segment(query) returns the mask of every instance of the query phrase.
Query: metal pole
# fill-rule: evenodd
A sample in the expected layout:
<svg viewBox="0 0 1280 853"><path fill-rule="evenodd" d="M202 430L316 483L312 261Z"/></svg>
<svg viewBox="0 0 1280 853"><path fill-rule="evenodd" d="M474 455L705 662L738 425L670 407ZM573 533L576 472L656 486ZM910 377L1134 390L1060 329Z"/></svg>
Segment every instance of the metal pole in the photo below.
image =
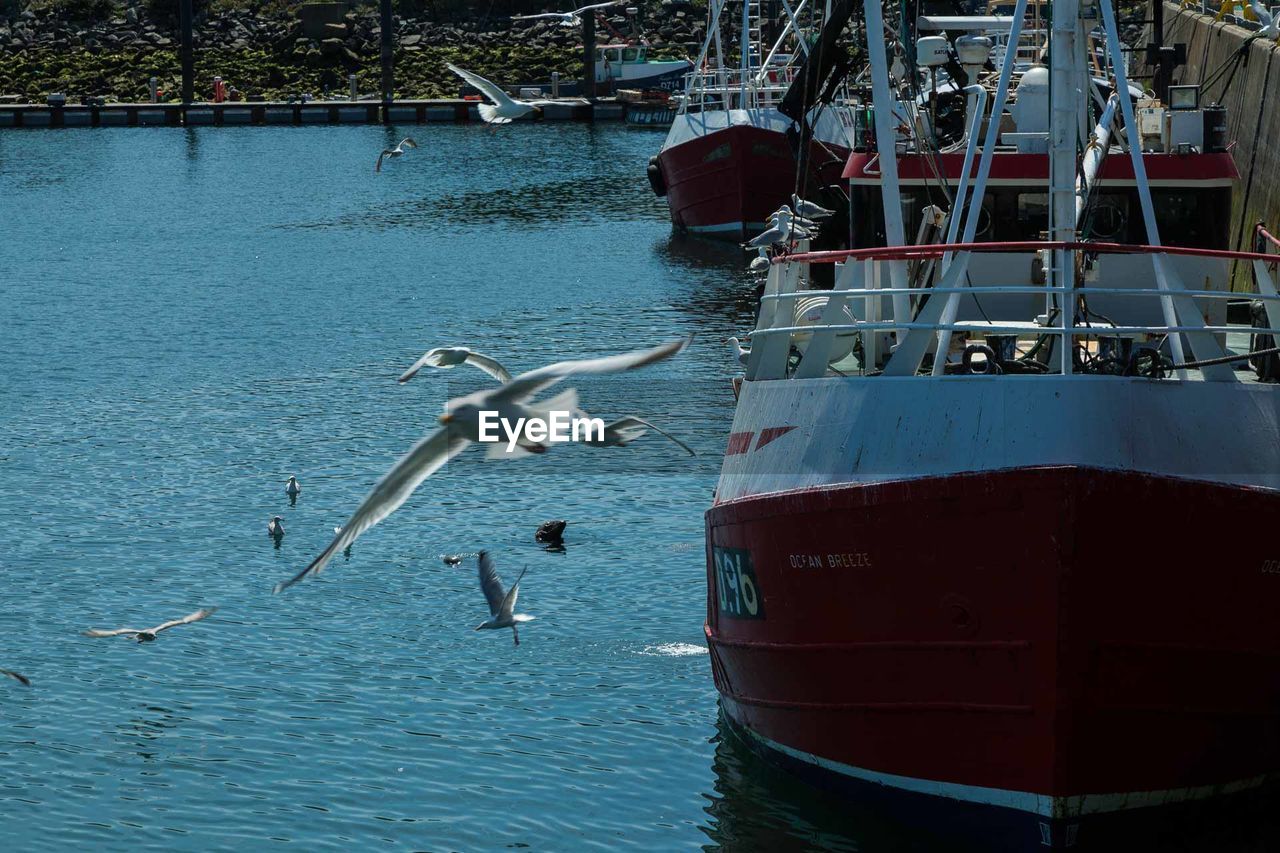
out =
<svg viewBox="0 0 1280 853"><path fill-rule="evenodd" d="M181 72L182 73L181 98L184 105L189 104L194 100L194 62L193 39L193 11L192 0L179 0Z"/></svg>
<svg viewBox="0 0 1280 853"><path fill-rule="evenodd" d="M381 81L382 99L385 105L393 99L394 89L394 73L393 50L394 26L392 8L392 0L380 0L380 14L381 74Z"/></svg>
<svg viewBox="0 0 1280 853"><path fill-rule="evenodd" d="M584 93L589 98L593 98L597 95L595 79L595 19L594 12L588 12L582 16L582 31L584 71Z"/></svg>

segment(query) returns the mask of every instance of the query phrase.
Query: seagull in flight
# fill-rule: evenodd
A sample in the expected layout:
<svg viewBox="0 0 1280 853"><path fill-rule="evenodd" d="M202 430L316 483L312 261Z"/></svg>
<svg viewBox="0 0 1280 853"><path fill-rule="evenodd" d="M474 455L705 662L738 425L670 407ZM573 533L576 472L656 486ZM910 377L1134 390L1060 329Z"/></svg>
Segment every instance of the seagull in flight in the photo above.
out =
<svg viewBox="0 0 1280 853"><path fill-rule="evenodd" d="M335 554L352 544L359 536L397 510L421 484L470 443L479 441L481 412L493 414L514 424L520 418L548 419L550 411L574 411L577 407L577 391L569 389L549 399L534 401L533 397L574 374L603 374L634 370L666 359L682 351L690 341L684 338L651 348L602 358L559 362L521 374L510 382L451 400L439 420L440 426L415 444L378 482L331 542L312 563L291 578L276 585L273 592L279 593L307 577L322 571ZM523 452L543 452L545 444L522 447ZM502 451L504 445L496 442L492 448Z"/></svg>
<svg viewBox="0 0 1280 853"><path fill-rule="evenodd" d="M380 172L384 157L396 158L404 155L406 145L410 148L417 148L418 144L411 137L405 137L394 149L385 149L380 153L375 166L375 173Z"/></svg>
<svg viewBox="0 0 1280 853"><path fill-rule="evenodd" d="M0 675L5 676L17 681L23 685L29 687L31 686L31 682L29 678L17 672L5 669L0 669Z"/></svg>
<svg viewBox="0 0 1280 853"><path fill-rule="evenodd" d="M438 347L427 352L398 378L398 382L402 384L414 377L423 367L450 368L463 364L470 364L503 383L510 383L512 376L501 363L490 357L464 347Z"/></svg>
<svg viewBox="0 0 1280 853"><path fill-rule="evenodd" d="M154 641L160 632L177 626L193 623L204 619L216 612L216 607L200 609L182 618L165 622L153 628L145 629L124 628L111 630L90 629L84 632L85 636L97 638L119 636L134 636L138 642L149 642Z"/></svg>
<svg viewBox="0 0 1280 853"><path fill-rule="evenodd" d="M519 646L517 624L532 621L535 617L513 612L517 601L520 582L528 568L526 567L509 590L504 591L501 580L487 551L479 552L478 566L479 582L490 611L490 618L478 625L475 630L511 628L513 632L514 645Z"/></svg>
<svg viewBox="0 0 1280 853"><path fill-rule="evenodd" d="M531 15L512 16L511 20L528 20L549 18L557 19L560 25L566 27L580 26L582 13L602 9L618 5L626 0L610 0L610 1L581 7L569 12L560 13L556 12L543 13Z"/></svg>
<svg viewBox="0 0 1280 853"><path fill-rule="evenodd" d="M647 421L635 416L625 416L605 425L602 438L584 439L581 443L594 447L623 447L644 435L647 431L652 430L665 437L683 449L691 456L696 455L690 447L671 434Z"/></svg>
<svg viewBox="0 0 1280 853"><path fill-rule="evenodd" d="M544 99L528 101L513 98L491 81L479 75L460 68L450 63L445 63L449 69L494 102L494 104L480 104L478 108L481 118L486 122L492 124L506 124L531 112L541 113L543 107L553 101Z"/></svg>

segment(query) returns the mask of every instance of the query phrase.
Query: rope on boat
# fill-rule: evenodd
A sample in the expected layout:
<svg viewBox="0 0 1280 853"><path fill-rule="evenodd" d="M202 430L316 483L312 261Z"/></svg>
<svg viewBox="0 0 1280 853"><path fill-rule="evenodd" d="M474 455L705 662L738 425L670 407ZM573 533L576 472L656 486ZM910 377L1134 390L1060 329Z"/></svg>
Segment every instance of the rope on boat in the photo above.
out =
<svg viewBox="0 0 1280 853"><path fill-rule="evenodd" d="M1267 355L1280 354L1280 346L1260 350L1210 359L1188 362L1180 364L1173 364L1171 369L1177 370L1186 369L1193 369L1208 366L1223 364Z"/></svg>

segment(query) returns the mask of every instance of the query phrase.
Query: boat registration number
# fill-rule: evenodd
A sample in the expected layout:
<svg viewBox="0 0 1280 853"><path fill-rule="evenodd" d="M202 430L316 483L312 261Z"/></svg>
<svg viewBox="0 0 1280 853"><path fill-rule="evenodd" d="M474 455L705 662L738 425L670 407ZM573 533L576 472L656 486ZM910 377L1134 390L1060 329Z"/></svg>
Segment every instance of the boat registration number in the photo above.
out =
<svg viewBox="0 0 1280 853"><path fill-rule="evenodd" d="M754 572L750 550L713 546L713 558L715 571L716 595L719 611L726 615L737 618L763 618L764 612L762 595Z"/></svg>

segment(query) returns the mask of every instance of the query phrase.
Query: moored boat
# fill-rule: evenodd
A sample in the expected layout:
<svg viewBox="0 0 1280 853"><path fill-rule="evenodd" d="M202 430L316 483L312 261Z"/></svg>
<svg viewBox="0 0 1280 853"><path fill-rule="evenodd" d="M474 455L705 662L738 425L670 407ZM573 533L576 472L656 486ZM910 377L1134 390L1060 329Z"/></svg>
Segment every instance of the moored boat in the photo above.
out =
<svg viewBox="0 0 1280 853"><path fill-rule="evenodd" d="M1280 395L1270 358L1280 317L1272 254L1226 250L1234 168L1214 132L1221 117L1187 86L1135 104L1121 61L1109 69L1110 87L1091 82L1088 35L1101 16L1110 57L1121 56L1114 14L1106 4L1060 0L1053 7L1051 66L1013 75L1013 62L970 79L960 138L946 141L892 94L880 3L865 5L875 104L875 132L848 161L854 242L845 252L813 252L804 241L774 251L714 504L707 514L708 640L723 712L735 731L774 760L825 784L946 814L1003 850L1095 842L1109 820L1254 791L1280 772L1280 630L1270 615L1280 594L1280 554L1261 520L1280 511ZM1224 317L1232 262L1253 270L1260 328L1230 326ZM834 289L814 288L823 265L835 265ZM1016 6L1011 45L1025 16L1024 0ZM1075 144L1080 125L1093 128L1085 146Z"/></svg>

